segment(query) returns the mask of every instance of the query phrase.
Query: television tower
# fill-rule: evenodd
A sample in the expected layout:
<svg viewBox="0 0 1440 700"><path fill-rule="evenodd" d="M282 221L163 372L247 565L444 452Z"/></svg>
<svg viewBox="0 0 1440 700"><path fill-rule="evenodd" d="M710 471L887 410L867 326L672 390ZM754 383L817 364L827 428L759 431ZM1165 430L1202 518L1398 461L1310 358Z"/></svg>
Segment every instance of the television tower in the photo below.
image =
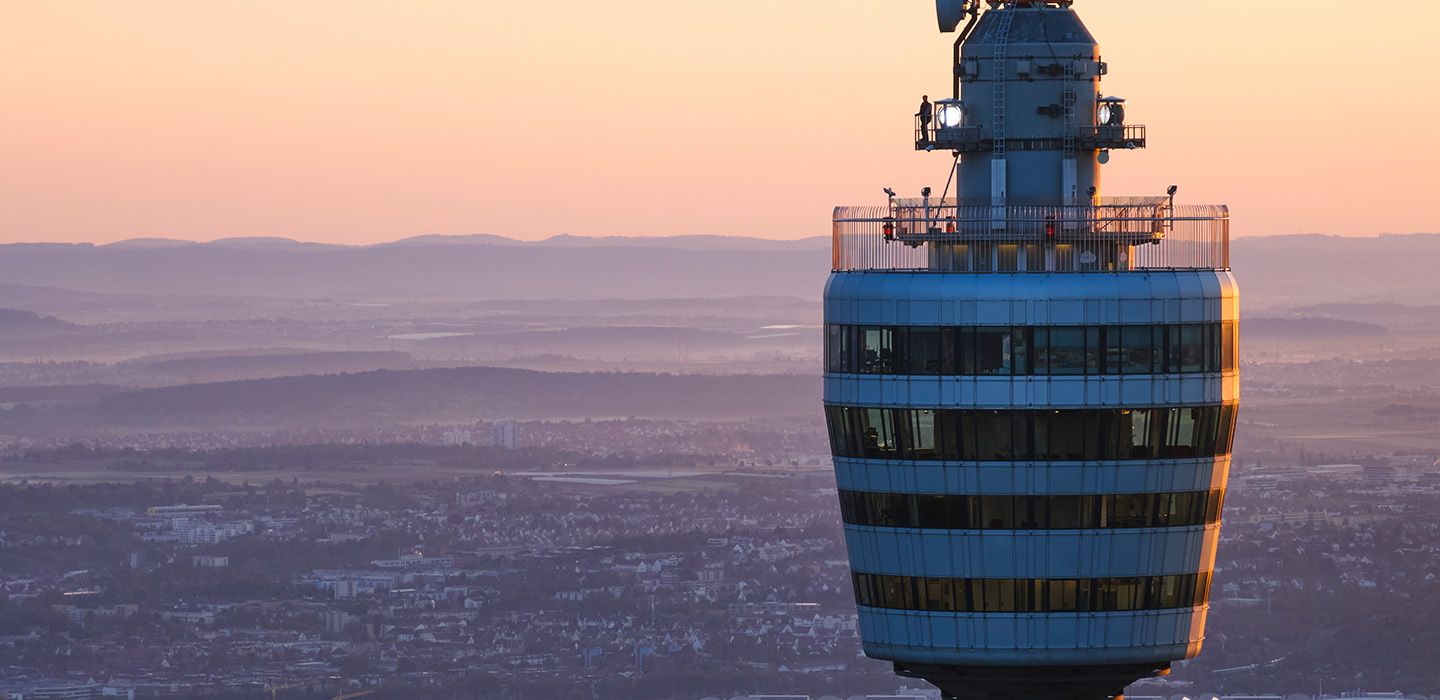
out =
<svg viewBox="0 0 1440 700"><path fill-rule="evenodd" d="M915 119L915 148L953 159L940 196L901 197L888 188L885 206L836 208L832 270L825 292L827 416L864 652L959 699L1094 700L1119 696L1133 680L1166 673L1171 662L1196 656L1201 647L1238 402L1237 287L1228 263L1228 210L1223 206L1176 205L1174 186L1149 196L1102 197L1100 172L1112 153L1146 147L1146 128L1128 121L1126 102L1099 89L1109 66L1068 0L938 0L941 31L958 30L950 95L924 100Z"/></svg>

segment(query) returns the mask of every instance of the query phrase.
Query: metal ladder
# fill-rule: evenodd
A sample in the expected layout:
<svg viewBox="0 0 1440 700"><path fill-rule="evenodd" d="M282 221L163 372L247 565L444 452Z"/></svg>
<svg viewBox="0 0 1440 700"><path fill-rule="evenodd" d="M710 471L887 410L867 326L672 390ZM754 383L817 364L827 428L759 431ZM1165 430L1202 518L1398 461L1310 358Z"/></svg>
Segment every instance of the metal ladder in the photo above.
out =
<svg viewBox="0 0 1440 700"><path fill-rule="evenodd" d="M1017 0L1009 0L999 16L995 34L994 64L992 68L992 78L994 82L993 105L991 170L992 186L990 228L996 231L1005 229L1008 224L1005 181L1006 177L1006 86L1008 79L1008 44L1011 27L1019 6Z"/></svg>
<svg viewBox="0 0 1440 700"><path fill-rule="evenodd" d="M1077 95L1074 85L1076 74L1074 60L1069 60L1063 65L1062 103L1064 110L1062 142L1063 148L1063 159L1076 159L1076 117Z"/></svg>
<svg viewBox="0 0 1440 700"><path fill-rule="evenodd" d="M996 29L993 73L994 91L992 104L993 108L993 158L1004 159L1006 155L1006 84L1008 77L1007 65L1009 33L1019 4L1011 0L1001 12Z"/></svg>
<svg viewBox="0 0 1440 700"><path fill-rule="evenodd" d="M1065 60L1061 66L1063 119L1062 146L1063 151L1062 162L1062 180L1073 189L1063 192L1066 206L1062 216L1062 228L1067 232L1073 232L1077 227L1077 218L1079 211L1073 205L1079 202L1078 184L1073 182L1078 175L1076 136L1077 124L1076 110L1078 98L1075 88L1076 70L1076 60Z"/></svg>

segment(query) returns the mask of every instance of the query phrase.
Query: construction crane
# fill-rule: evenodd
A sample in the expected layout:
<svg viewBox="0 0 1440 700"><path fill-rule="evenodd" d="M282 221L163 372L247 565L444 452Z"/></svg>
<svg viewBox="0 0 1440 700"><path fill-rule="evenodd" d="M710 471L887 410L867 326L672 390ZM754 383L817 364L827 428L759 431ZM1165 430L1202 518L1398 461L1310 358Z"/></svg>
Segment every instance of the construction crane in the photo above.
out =
<svg viewBox="0 0 1440 700"><path fill-rule="evenodd" d="M373 688L368 690L365 690L347 694L342 693L335 696L332 700L349 700L347 699L367 695L376 692Z"/></svg>

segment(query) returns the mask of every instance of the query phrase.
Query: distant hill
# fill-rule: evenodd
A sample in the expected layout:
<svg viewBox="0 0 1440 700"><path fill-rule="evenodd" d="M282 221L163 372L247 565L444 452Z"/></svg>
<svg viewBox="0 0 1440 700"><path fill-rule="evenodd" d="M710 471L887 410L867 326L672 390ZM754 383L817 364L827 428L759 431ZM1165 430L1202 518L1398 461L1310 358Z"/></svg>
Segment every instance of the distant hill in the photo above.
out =
<svg viewBox="0 0 1440 700"><path fill-rule="evenodd" d="M78 384L74 385L59 385L24 387L0 387L0 403L24 402L28 403L58 401L91 400L110 395L121 393L126 389L117 386L98 384Z"/></svg>
<svg viewBox="0 0 1440 700"><path fill-rule="evenodd" d="M1396 303L1379 302L1375 303L1337 303L1313 305L1295 308L1291 312L1304 316L1322 317L1364 321L1393 327L1420 324L1433 324L1440 323L1440 306L1434 305L1421 306Z"/></svg>
<svg viewBox="0 0 1440 700"><path fill-rule="evenodd" d="M391 369L407 369L413 361L409 353L394 351L290 352L274 350L270 351L192 353L184 356L155 356L132 359L119 363L121 367L153 374L222 372L236 374L263 372L277 374L337 373L369 370L378 368Z"/></svg>
<svg viewBox="0 0 1440 700"><path fill-rule="evenodd" d="M604 298L523 300L519 299L479 300L468 303L468 308L488 314L540 314L549 316L582 315L588 318L607 316L663 313L707 317L736 315L761 316L772 314L784 318L819 316L815 302L794 297L744 295L740 296L701 298L678 297L642 299L608 299Z"/></svg>
<svg viewBox="0 0 1440 700"><path fill-rule="evenodd" d="M1387 328L1378 324L1356 321L1328 318L1275 318L1271 317L1247 318L1242 316L1240 327L1242 337L1263 336L1381 336L1389 333Z"/></svg>
<svg viewBox="0 0 1440 700"><path fill-rule="evenodd" d="M819 376L781 375L679 375L636 373L554 373L502 368L472 367L464 368L366 372L199 384L135 391L103 396L93 410L95 424L128 428L181 428L293 426L310 427L333 426L359 427L430 422L465 422L501 419L571 419L625 417L713 420L812 416L818 409L821 391Z"/></svg>
<svg viewBox="0 0 1440 700"><path fill-rule="evenodd" d="M221 239L197 245L212 247L259 250L294 251L308 251L342 249L349 246L297 241L291 239L279 237L234 237Z"/></svg>
<svg viewBox="0 0 1440 700"><path fill-rule="evenodd" d="M1440 299L1440 275L1436 275L1436 261L1440 259L1440 234L1387 235L1359 238L1305 234L1262 237L1243 237L1232 240L1231 259L1234 273L1239 281L1243 304L1262 305L1269 309L1333 302L1411 302L1416 299Z"/></svg>
<svg viewBox="0 0 1440 700"><path fill-rule="evenodd" d="M538 247L595 248L615 247L622 248L650 247L655 248L674 248L688 250L803 250L828 252L831 244L830 237L811 237L786 241L734 236L702 235L685 235L665 237L625 236L590 237L562 234L539 241L521 241L493 235L478 234L467 236L444 236L432 235L412 237L381 245L387 247L423 245L458 245L463 244Z"/></svg>
<svg viewBox="0 0 1440 700"><path fill-rule="evenodd" d="M18 307L66 305L104 305L114 298L114 294L79 291L46 286L0 283L0 298L5 305ZM15 250L5 246L0 246L0 251L8 251L14 255Z"/></svg>
<svg viewBox="0 0 1440 700"><path fill-rule="evenodd" d="M73 325L53 317L40 315L34 312L10 308L0 308L0 329L23 328L67 328Z"/></svg>
<svg viewBox="0 0 1440 700"><path fill-rule="evenodd" d="M229 239L207 243L143 240L104 245L0 244L0 279L11 285L32 285L95 293L142 295L192 295L284 299L330 299L338 301L472 300L655 299L762 295L819 300L830 267L827 237L789 241L717 236L642 238L558 236L534 243L489 235L423 236L372 246L334 246L268 238ZM1334 303L1410 303L1415 299L1440 298L1440 275L1434 274L1434 261L1440 260L1440 234L1416 234L1361 238L1309 235L1237 238L1232 243L1232 263L1247 309L1268 314L1297 307Z"/></svg>
<svg viewBox="0 0 1440 700"><path fill-rule="evenodd" d="M538 243L496 242L493 237L413 239L394 244L355 247L288 245L273 240L170 245L117 243L107 246L0 246L0 278L11 284L43 286L88 292L152 295L198 295L270 298L382 301L412 300L718 297L754 294L819 299L828 270L828 253L823 239L799 242L699 236L673 239L581 239L566 237Z"/></svg>
<svg viewBox="0 0 1440 700"><path fill-rule="evenodd" d="M78 331L80 327L51 316L42 316L34 312L10 308L0 308L0 339L9 340L39 338L71 333Z"/></svg>

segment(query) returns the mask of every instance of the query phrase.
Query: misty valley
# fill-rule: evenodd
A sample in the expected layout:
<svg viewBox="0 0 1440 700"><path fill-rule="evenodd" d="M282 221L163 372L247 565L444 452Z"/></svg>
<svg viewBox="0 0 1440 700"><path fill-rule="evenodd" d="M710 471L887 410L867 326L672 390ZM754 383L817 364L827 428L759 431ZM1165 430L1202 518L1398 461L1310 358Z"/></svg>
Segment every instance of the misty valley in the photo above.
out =
<svg viewBox="0 0 1440 700"><path fill-rule="evenodd" d="M280 240L0 246L0 592L0 675L143 697L325 697L371 689L373 698L726 698L743 694L924 696L862 653L841 518L876 526L967 518L974 528L1048 518L1122 529L1181 519L1224 522L1203 655L1129 688L1131 698L1238 694L1315 695L1370 690L1423 698L1440 690L1432 639L1440 618L1440 305L1430 264L1440 253L1440 235L1353 239L1295 236L1235 239L1232 257L1245 294L1238 332L1244 401L1236 415L1230 490L1131 503L990 499L957 505L936 516L910 500L870 501L837 489L831 457L981 451L1020 460L1045 449L1034 431L1060 420L1024 410L1024 456L992 426L952 445L933 439L951 416L888 415L889 420L928 426L893 439L886 418L838 412L829 426L821 402L826 340L820 305L829 238L782 243L739 238L579 239L424 238L376 246L319 246ZM1007 334L969 370L1026 376ZM903 602L913 581L863 580L864 594ZM1127 413L1105 423L1123 443L1146 416ZM914 373L964 372L935 349ZM1115 590L1128 582L1057 581L1055 591ZM1214 447L1209 440L1154 444L1157 454ZM1342 266L1345 284L1319 284L1319 271ZM1222 420L1171 415L1169 425Z"/></svg>

